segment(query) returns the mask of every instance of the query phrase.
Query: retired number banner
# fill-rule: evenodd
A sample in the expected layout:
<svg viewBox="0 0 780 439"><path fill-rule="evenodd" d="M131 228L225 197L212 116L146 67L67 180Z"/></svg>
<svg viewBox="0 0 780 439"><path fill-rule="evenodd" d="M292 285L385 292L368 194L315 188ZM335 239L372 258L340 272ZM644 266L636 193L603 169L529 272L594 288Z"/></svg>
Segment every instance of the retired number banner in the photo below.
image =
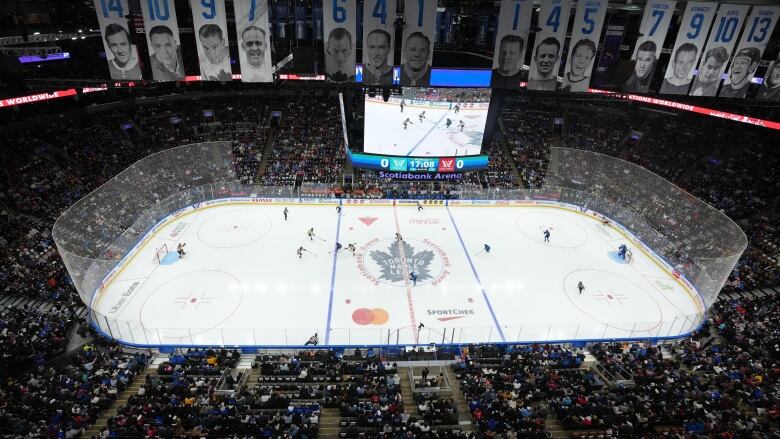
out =
<svg viewBox="0 0 780 439"><path fill-rule="evenodd" d="M193 30L195 34L202 81L230 81L232 77L228 45L228 36L226 20L226 12L224 0L190 0L193 19Z"/></svg>
<svg viewBox="0 0 780 439"><path fill-rule="evenodd" d="M717 9L717 2L688 2L685 7L685 11L678 32L676 40L660 91L661 94L687 94L691 83L693 70L701 53Z"/></svg>
<svg viewBox="0 0 780 439"><path fill-rule="evenodd" d="M557 75L559 71L561 54L568 24L571 7L571 0L541 0L538 25L541 29L536 35L531 61L528 85L528 90L544 90L555 91L557 87Z"/></svg>
<svg viewBox="0 0 780 439"><path fill-rule="evenodd" d="M527 74L522 69L525 52L527 46L530 27L530 21L533 8L533 0L502 0L498 19L498 23L491 81L491 88L519 88L521 82L527 81Z"/></svg>
<svg viewBox="0 0 780 439"><path fill-rule="evenodd" d="M269 82L273 81L270 51L270 33L268 0L233 0L236 28L236 33L238 40L240 69L242 82Z"/></svg>
<svg viewBox="0 0 780 439"><path fill-rule="evenodd" d="M142 74L137 47L132 42L128 27L126 16L129 12L127 0L94 0L98 20L111 78L117 80L142 80Z"/></svg>
<svg viewBox="0 0 780 439"><path fill-rule="evenodd" d="M633 93L649 93L650 83L656 68L659 54L667 34L677 0L648 0L640 27L640 36L637 41L631 58L634 63L632 74L623 85L623 91Z"/></svg>
<svg viewBox="0 0 780 439"><path fill-rule="evenodd" d="M354 82L355 76L355 50L356 44L355 40L356 20L356 0L323 0L324 40L325 64L325 71L327 79L332 82Z"/></svg>
<svg viewBox="0 0 780 439"><path fill-rule="evenodd" d="M750 6L746 5L721 4L718 13L711 30L710 35L699 62L698 72L692 84L689 95L694 96L716 96L721 81L721 77L731 56Z"/></svg>
<svg viewBox="0 0 780 439"><path fill-rule="evenodd" d="M581 0L576 11L568 53L569 60L566 64L562 91L574 92L587 92L590 82L590 77L593 67L596 52L608 5L608 0Z"/></svg>
<svg viewBox="0 0 780 439"><path fill-rule="evenodd" d="M401 57L401 86L428 86L430 82L432 57L437 11L437 0L405 0L404 7L404 20L406 25L404 29Z"/></svg>
<svg viewBox="0 0 780 439"><path fill-rule="evenodd" d="M394 26L396 10L396 0L364 0L363 9L363 57L362 61L363 71L363 83L369 85L392 85L393 78L394 32Z"/></svg>
<svg viewBox="0 0 780 439"><path fill-rule="evenodd" d="M747 19L741 38L732 58L727 77L724 81L718 96L732 98L744 98L770 38L777 23L780 12L780 6L767 6L755 5Z"/></svg>
<svg viewBox="0 0 780 439"><path fill-rule="evenodd" d="M140 0L142 10L147 42L150 56L153 79L159 81L185 80L185 75L179 37L179 31L175 7L173 0Z"/></svg>

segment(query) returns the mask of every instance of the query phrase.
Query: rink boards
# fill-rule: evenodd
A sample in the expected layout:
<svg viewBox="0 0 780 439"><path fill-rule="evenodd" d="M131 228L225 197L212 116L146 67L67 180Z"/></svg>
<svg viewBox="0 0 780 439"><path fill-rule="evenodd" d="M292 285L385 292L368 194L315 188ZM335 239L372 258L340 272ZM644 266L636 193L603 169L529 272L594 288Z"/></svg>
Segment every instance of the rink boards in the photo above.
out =
<svg viewBox="0 0 780 439"><path fill-rule="evenodd" d="M214 200L188 207L163 218L108 274L92 296L93 326L129 345L150 346L238 345L243 346L298 346L316 331L321 343L336 346L436 343L575 341L611 339L659 339L685 336L700 325L705 305L687 280L619 224L602 225L598 216L563 203L538 200L501 201L457 200L426 202L420 212L412 200L279 199L246 197ZM168 266L154 263L155 249L165 242L172 251L178 242L187 242L187 256ZM635 255L632 264L621 262L613 254L620 243L626 243ZM354 256L343 250L334 255L334 242L356 242L358 249ZM310 242L304 232L314 226L319 239ZM551 243L543 243L542 228L551 228ZM417 286L407 278L410 271L418 272ZM299 246L308 248L301 260L294 252ZM403 246L394 241L395 232L404 235ZM580 280L587 286L582 295L575 288ZM291 212L288 222L281 216L285 205ZM490 255L481 250L484 243L492 245ZM335 206L342 204L342 215L336 215Z"/></svg>

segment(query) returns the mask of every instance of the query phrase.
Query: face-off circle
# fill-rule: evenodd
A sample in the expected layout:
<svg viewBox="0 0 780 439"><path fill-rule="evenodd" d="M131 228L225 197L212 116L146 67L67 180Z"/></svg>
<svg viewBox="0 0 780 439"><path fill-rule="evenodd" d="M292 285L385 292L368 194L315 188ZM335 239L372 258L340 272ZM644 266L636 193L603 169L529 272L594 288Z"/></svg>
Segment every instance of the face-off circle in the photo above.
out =
<svg viewBox="0 0 780 439"><path fill-rule="evenodd" d="M408 273L414 272L417 277L417 285L429 283L436 285L442 282L450 273L450 262L447 253L437 244L427 239L421 240L410 240L403 242L399 242L394 239L374 239L362 247L356 261L364 277L375 283L380 282L396 286L406 287L408 280Z"/></svg>
<svg viewBox="0 0 780 439"><path fill-rule="evenodd" d="M214 215L205 221L198 227L197 234L198 239L205 245L216 248L235 248L252 244L262 239L270 232L272 224L271 219L264 213L258 210L236 209L231 209Z"/></svg>
<svg viewBox="0 0 780 439"><path fill-rule="evenodd" d="M577 308L600 325L624 331L653 333L663 321L663 313L659 304L655 298L643 288L635 283L619 275L606 271L594 269L582 269L571 272L564 278L563 287L567 299ZM609 316L612 315L642 315L642 322L625 322L605 321L597 316ZM581 295L578 287L580 281L584 287Z"/></svg>
<svg viewBox="0 0 780 439"><path fill-rule="evenodd" d="M139 315L144 327L153 331L159 330L163 337L179 337L202 334L227 322L243 302L243 289L238 278L228 273L215 270L205 270L182 274L160 285L147 296L142 305ZM179 321L185 322L190 329L171 329L171 315L160 310L171 310L176 313Z"/></svg>

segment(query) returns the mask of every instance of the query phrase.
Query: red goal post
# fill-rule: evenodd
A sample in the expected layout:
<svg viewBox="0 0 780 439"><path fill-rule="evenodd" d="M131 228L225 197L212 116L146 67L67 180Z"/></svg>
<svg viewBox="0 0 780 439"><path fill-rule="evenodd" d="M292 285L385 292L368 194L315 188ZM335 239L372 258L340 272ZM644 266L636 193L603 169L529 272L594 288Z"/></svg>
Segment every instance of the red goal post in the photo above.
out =
<svg viewBox="0 0 780 439"><path fill-rule="evenodd" d="M161 262L167 254L168 252L167 244L165 242L160 248L156 249L154 260L155 263L160 264Z"/></svg>

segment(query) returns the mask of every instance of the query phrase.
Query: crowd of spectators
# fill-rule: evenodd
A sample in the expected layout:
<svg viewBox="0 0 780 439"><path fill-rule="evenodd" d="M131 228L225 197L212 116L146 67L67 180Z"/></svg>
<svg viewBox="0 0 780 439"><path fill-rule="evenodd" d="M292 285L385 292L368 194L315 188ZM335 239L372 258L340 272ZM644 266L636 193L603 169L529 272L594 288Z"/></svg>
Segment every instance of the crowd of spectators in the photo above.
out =
<svg viewBox="0 0 780 439"><path fill-rule="evenodd" d="M304 182L332 184L340 181L343 175L343 169L346 156L339 108L335 96L306 96L287 103L283 110L281 125L275 136L268 167L263 178L263 183L270 186L291 185Z"/></svg>
<svg viewBox="0 0 780 439"><path fill-rule="evenodd" d="M84 430L96 422L101 411L110 406L120 393L124 391L137 374L145 368L148 358L145 354L126 353L116 346L101 346L88 344L73 353L65 366L46 366L39 364L33 369L22 368L27 372L18 372L4 378L0 386L0 432L15 437L49 437L74 438L82 434ZM12 372L8 370L3 370L4 375ZM28 333L28 337L36 337Z"/></svg>

